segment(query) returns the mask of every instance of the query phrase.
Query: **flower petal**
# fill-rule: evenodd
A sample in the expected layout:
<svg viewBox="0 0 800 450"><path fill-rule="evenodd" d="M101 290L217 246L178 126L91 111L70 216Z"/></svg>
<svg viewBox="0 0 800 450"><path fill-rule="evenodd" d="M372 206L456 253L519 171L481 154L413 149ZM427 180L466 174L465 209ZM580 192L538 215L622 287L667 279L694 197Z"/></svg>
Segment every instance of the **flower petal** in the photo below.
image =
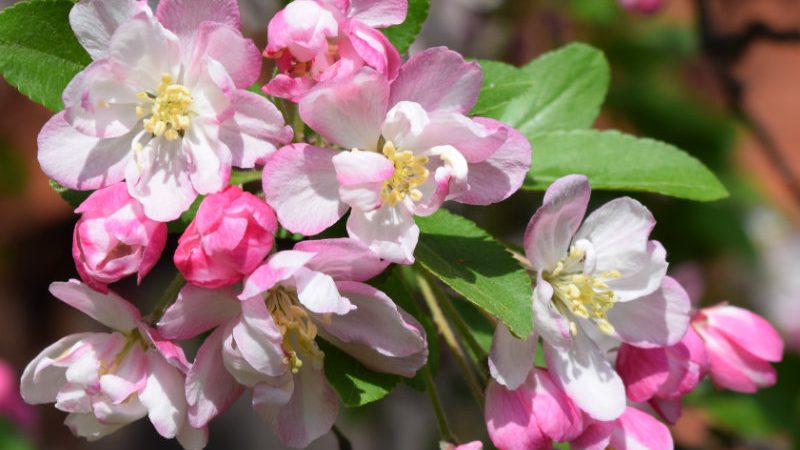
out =
<svg viewBox="0 0 800 450"><path fill-rule="evenodd" d="M381 191L385 181L391 178L395 170L394 164L386 157L378 153L355 150L347 152L341 152L332 158L339 187L339 195L342 201L354 208L364 211L370 211L379 207L381 203Z"/></svg>
<svg viewBox="0 0 800 450"><path fill-rule="evenodd" d="M674 448L671 434L669 429L663 424L648 414L641 411L633 407L628 407L618 420L617 425L611 435L610 447L620 449L634 449L638 448L652 450L671 450Z"/></svg>
<svg viewBox="0 0 800 450"><path fill-rule="evenodd" d="M570 401L567 395L553 379L547 369L535 368L531 376L534 386L534 395L532 399L532 411L536 418L537 425L546 436L555 441L569 441L576 438L583 430L583 423L581 411Z"/></svg>
<svg viewBox="0 0 800 450"><path fill-rule="evenodd" d="M122 22L139 12L143 11L147 7L144 2L136 0L83 0L72 7L69 14L69 22L78 40L94 60L101 59L107 54L111 37Z"/></svg>
<svg viewBox="0 0 800 450"><path fill-rule="evenodd" d="M711 308L707 308L701 311L710 325L733 342L757 358L772 362L779 362L782 358L784 347L783 341L776 329L767 321L761 317L745 309L724 304Z"/></svg>
<svg viewBox="0 0 800 450"><path fill-rule="evenodd" d="M525 230L524 243L525 252L533 267L538 272L552 270L561 259L566 256L572 239L579 227L587 208L590 195L590 190L588 179L582 175L568 175L557 180L547 189L542 206L535 212Z"/></svg>
<svg viewBox="0 0 800 450"><path fill-rule="evenodd" d="M393 207L386 204L374 211L364 212L352 210L347 223L347 229L350 237L357 239L366 245L381 258L401 264L411 264L414 260L413 252L419 237L419 229L415 223L411 212L403 205L399 204Z"/></svg>
<svg viewBox="0 0 800 450"><path fill-rule="evenodd" d="M262 96L257 94L242 90L238 90L234 93L233 100L234 114L219 126L219 141L228 147L232 157L232 165L241 168L252 168L259 164L264 164L267 158L275 152L278 146L289 143L293 135L291 128L285 124L283 117L274 104Z"/></svg>
<svg viewBox="0 0 800 450"><path fill-rule="evenodd" d="M234 82L235 86L244 90L256 82L261 71L262 59L261 53L252 40L245 38L237 28L224 23L204 21L199 24L199 28L194 31L197 35L192 62L198 61L205 57L210 57L222 64Z"/></svg>
<svg viewBox="0 0 800 450"><path fill-rule="evenodd" d="M368 285L359 282L342 281L335 283L342 295L350 299L355 309L343 315L333 315L326 317L317 316L316 323L323 337L354 357L367 367L378 371L412 377L425 362L428 354L425 336L419 323L411 316L396 306L386 294Z"/></svg>
<svg viewBox="0 0 800 450"><path fill-rule="evenodd" d="M263 187L267 202L275 209L280 223L290 231L307 235L315 235L336 223L348 209L348 205L339 199L339 186L332 160L336 154L333 150L302 144L298 144L281 148L269 158L264 168Z"/></svg>
<svg viewBox="0 0 800 450"><path fill-rule="evenodd" d="M348 16L357 19L365 24L375 28L382 28L387 26L400 24L405 20L408 8L408 3L404 0L350 0L348 7Z"/></svg>
<svg viewBox="0 0 800 450"><path fill-rule="evenodd" d="M250 299L242 301L242 318L233 328L232 332L238 351L251 367L260 373L272 377L280 376L288 370L282 345L283 341L283 335L267 309L263 299L259 297L254 297Z"/></svg>
<svg viewBox="0 0 800 450"><path fill-rule="evenodd" d="M215 22L225 24L238 30L240 23L240 15L237 0L161 0L158 5L156 12L156 16L163 25L184 39L193 37L203 22Z"/></svg>
<svg viewBox="0 0 800 450"><path fill-rule="evenodd" d="M306 265L309 269L324 273L328 275L337 281L365 281L378 275L389 265L388 261L381 260L378 256L362 243L356 240L347 238L340 238L336 239L308 240L299 242L294 246L294 250L315 253Z"/></svg>
<svg viewBox="0 0 800 450"><path fill-rule="evenodd" d="M537 332L546 341L556 346L563 347L571 345L572 339L569 321L557 311L553 305L553 288L539 273L536 286L533 291L533 312L534 328Z"/></svg>
<svg viewBox="0 0 800 450"><path fill-rule="evenodd" d="M171 339L188 339L196 336L235 317L240 311L240 304L232 288L207 289L187 284L180 291L175 302L165 311L158 323L158 329L164 337Z"/></svg>
<svg viewBox="0 0 800 450"><path fill-rule="evenodd" d="M536 418L533 413L531 400L533 393L529 387L524 385L516 390L511 391L491 379L485 393L486 394L484 414L487 430L494 445L503 450L518 450L545 449L552 445L552 441L543 435L536 422Z"/></svg>
<svg viewBox="0 0 800 450"><path fill-rule="evenodd" d="M52 295L112 329L126 333L136 329L141 318L139 310L134 306L114 293L102 294L93 290L84 284L76 280L71 280L67 282L55 282L50 285L50 291Z"/></svg>
<svg viewBox="0 0 800 450"><path fill-rule="evenodd" d="M67 416L64 423L73 434L86 440L92 442L104 437L118 430L128 424L106 424L100 423L93 413L72 413Z"/></svg>
<svg viewBox="0 0 800 450"><path fill-rule="evenodd" d="M506 326L501 323L496 326L493 338L488 363L491 375L500 384L511 390L517 389L525 380L533 368L537 342L537 336L533 334L524 339L519 339L512 335Z"/></svg>
<svg viewBox="0 0 800 450"><path fill-rule="evenodd" d="M20 386L20 394L27 404L38 404L55 402L59 391L66 382L65 371L64 367L52 364L64 355L68 355L70 349L94 333L81 333L69 335L50 345L41 352L26 366L21 377Z"/></svg>
<svg viewBox="0 0 800 450"><path fill-rule="evenodd" d="M293 250L279 252L271 256L268 261L260 266L251 274L245 279L243 292L239 296L239 300L246 300L256 295L262 294L273 287L280 282L286 280L292 276L301 268L305 266L314 255L311 253Z"/></svg>
<svg viewBox="0 0 800 450"><path fill-rule="evenodd" d="M182 373L171 365L157 352L151 350L147 352L148 374L146 386L139 394L139 399L148 411L148 417L160 435L169 439L174 438L183 426L185 422L187 405L184 390L185 379Z"/></svg>
<svg viewBox="0 0 800 450"><path fill-rule="evenodd" d="M348 299L340 295L332 278L326 274L303 267L297 270L293 277L299 301L305 308L314 313L321 314L333 314L340 315L345 314L355 308Z"/></svg>

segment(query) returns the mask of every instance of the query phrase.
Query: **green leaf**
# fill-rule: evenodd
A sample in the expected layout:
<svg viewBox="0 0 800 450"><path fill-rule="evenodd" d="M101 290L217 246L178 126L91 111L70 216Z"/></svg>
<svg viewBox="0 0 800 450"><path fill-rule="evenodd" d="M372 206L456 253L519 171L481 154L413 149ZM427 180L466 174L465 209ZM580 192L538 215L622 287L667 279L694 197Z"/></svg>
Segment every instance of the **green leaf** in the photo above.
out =
<svg viewBox="0 0 800 450"><path fill-rule="evenodd" d="M19 3L0 12L0 72L7 81L32 100L54 111L64 109L61 97L63 91L71 79L87 65L91 62L91 58L80 45L69 25L68 14L74 3L70 0L33 0Z"/></svg>
<svg viewBox="0 0 800 450"><path fill-rule="evenodd" d="M405 21L401 24L389 27L382 30L384 34L398 50L400 54L405 54L421 30L423 24L427 18L430 6L430 0L408 0L408 13Z"/></svg>
<svg viewBox="0 0 800 450"><path fill-rule="evenodd" d="M371 371L365 367L361 363L329 343L318 339L318 343L325 355L324 370L327 379L337 392L343 404L348 407L358 407L382 398L390 392L400 381L400 376Z"/></svg>
<svg viewBox="0 0 800 450"><path fill-rule="evenodd" d="M478 100L470 114L478 116L493 117L504 110L510 101L532 88L534 84L534 79L526 74L523 70L511 65L497 61L480 60L483 73L483 83Z"/></svg>
<svg viewBox="0 0 800 450"><path fill-rule="evenodd" d="M415 253L418 261L428 270L468 300L506 324L513 333L521 338L530 334L532 326L531 283L527 273L505 248L471 221L444 210L440 210L432 216L416 218L422 232Z"/></svg>
<svg viewBox="0 0 800 450"><path fill-rule="evenodd" d="M63 186L51 179L49 182L52 189L57 193L75 210L93 191L79 191L70 189Z"/></svg>
<svg viewBox="0 0 800 450"><path fill-rule="evenodd" d="M532 61L520 70L520 75L534 84L526 91L514 92L510 89L505 92L510 97L504 107L490 111L490 116L513 126L527 135L550 131L590 128L598 115L608 88L610 73L608 64L602 52L588 45L576 43L545 54ZM509 76L506 69L505 77Z"/></svg>
<svg viewBox="0 0 800 450"><path fill-rule="evenodd" d="M531 169L523 187L529 189L546 189L554 180L567 174L578 173L587 175L594 189L652 192L690 200L709 201L726 197L728 192L715 175L698 160L685 152L671 145L650 139L638 138L615 131L577 130L549 133L530 137L533 150L533 159Z"/></svg>
<svg viewBox="0 0 800 450"><path fill-rule="evenodd" d="M262 178L262 171L257 169L253 170L239 170L235 169L231 171L229 184L234 185L242 185L247 183L256 182L256 181L260 182Z"/></svg>

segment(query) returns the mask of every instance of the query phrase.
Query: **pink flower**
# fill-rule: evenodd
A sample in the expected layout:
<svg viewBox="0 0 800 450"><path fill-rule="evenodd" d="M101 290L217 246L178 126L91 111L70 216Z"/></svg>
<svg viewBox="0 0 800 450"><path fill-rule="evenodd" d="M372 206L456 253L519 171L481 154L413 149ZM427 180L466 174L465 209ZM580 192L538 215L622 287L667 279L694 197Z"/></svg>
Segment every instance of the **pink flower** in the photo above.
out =
<svg viewBox="0 0 800 450"><path fill-rule="evenodd" d="M223 191L206 197L200 205L196 216L180 238L174 257L174 263L187 281L193 284L209 288L215 288L235 284L257 267L271 251L274 241L273 235L277 230L277 222L273 211L263 200L234 186L230 186Z"/></svg>
<svg viewBox="0 0 800 450"><path fill-rule="evenodd" d="M207 441L207 430L201 427L193 428L186 421L187 404L183 390L185 373L189 368L181 348L162 338L142 321L138 309L112 292L104 295L75 280L62 283L53 283L49 289L54 296L112 329L111 333L83 333L67 336L45 349L26 367L21 379L21 393L24 400L30 404L55 403L56 408L69 413L65 422L74 434L92 441L103 437L136 420L148 416L158 433L166 438L176 438L185 449L202 449Z"/></svg>
<svg viewBox="0 0 800 450"><path fill-rule="evenodd" d="M231 166L250 168L263 161L277 146L290 142L291 133L277 108L264 98L244 89L256 81L261 68L261 57L255 45L240 34L238 5L235 0L165 0L160 2L155 17L144 2L83 0L70 16L76 35L96 60L71 81L63 95L65 110L52 118L39 133L39 161L45 173L63 185L73 189L87 190L102 188L126 179L130 195L143 204L145 214L153 220L168 221L175 219L190 206L197 195L218 192L227 185Z"/></svg>
<svg viewBox="0 0 800 450"><path fill-rule="evenodd" d="M583 430L583 419L580 411L552 378L546 369L536 368L529 372L526 379L513 391L491 379L486 391L485 419L490 438L498 450L528 450L551 449L554 441L567 441L577 438Z"/></svg>
<svg viewBox="0 0 800 450"><path fill-rule="evenodd" d="M627 197L614 200L594 211L581 225L591 195L588 180L582 175L571 175L556 180L546 192L543 204L532 217L525 234L524 247L534 273L533 317L535 333L523 340L516 339L502 323L496 328L489 363L492 376L499 383L513 390L525 380L532 368L538 333L542 338L548 368L576 405L595 419L608 421L618 418L626 408L625 387L610 361L611 351L621 343L643 348L661 347L676 344L686 332L691 305L687 295L677 282L666 276L666 252L658 242L648 239L656 220L643 205Z"/></svg>
<svg viewBox="0 0 800 450"><path fill-rule="evenodd" d="M752 393L761 388L773 385L776 381L776 373L770 363L781 361L784 347L783 341L773 326L764 319L750 311L723 303L716 306L702 309L692 318L692 325L705 342L710 362L710 377L717 386L739 392Z"/></svg>
<svg viewBox="0 0 800 450"><path fill-rule="evenodd" d="M208 290L189 285L182 290L176 303L167 310L158 326L166 337L180 339L192 337L216 327L200 348L187 378L186 391L189 407L189 421L193 426L201 427L232 404L246 387L252 389L254 408L285 444L294 447L304 447L331 429L338 412L338 401L323 372L324 355L315 341L318 335L347 352L371 370L410 377L426 362L427 346L425 336L418 322L396 306L386 294L362 282L380 273L389 264L380 260L362 244L349 238L299 242L292 251L277 252L245 279L243 292L237 298L231 289Z"/></svg>
<svg viewBox="0 0 800 450"><path fill-rule="evenodd" d="M440 442L440 450L483 450L483 444L479 441L473 441L468 443L457 445L452 443L446 442Z"/></svg>
<svg viewBox="0 0 800 450"><path fill-rule="evenodd" d="M709 361L704 342L691 326L689 327L683 339L675 345L655 348L639 348L624 343L620 348L617 356L616 368L625 384L628 398L635 402L646 402L668 422L675 423L680 416L682 408L682 398L694 389L708 372Z"/></svg>
<svg viewBox="0 0 800 450"><path fill-rule="evenodd" d="M656 13L664 7L667 2L664 0L619 0L619 3L626 9L631 12L648 15Z"/></svg>
<svg viewBox="0 0 800 450"><path fill-rule="evenodd" d="M268 45L263 55L276 60L279 72L263 89L265 93L297 102L318 82L349 77L361 67L369 66L391 81L396 77L402 61L398 52L383 34L375 29L402 23L405 19L408 7L407 0L297 0L290 3L273 17L268 26Z"/></svg>
<svg viewBox="0 0 800 450"><path fill-rule="evenodd" d="M72 254L80 277L91 287L104 293L108 292L107 285L137 272L139 282L152 268L158 260L166 243L167 227L165 223L154 221L145 216L141 204L130 196L124 183L118 183L97 191L88 197L75 211L82 215L76 224L73 237Z"/></svg>
<svg viewBox="0 0 800 450"><path fill-rule="evenodd" d="M413 216L433 214L447 198L463 203L484 205L504 200L519 188L530 165L531 151L527 139L511 128L493 120L465 116L475 103L481 86L481 69L476 63L466 63L459 54L443 48L434 48L417 54L404 64L397 79L390 83L373 69L363 68L350 78L322 83L300 101L300 116L320 135L343 151L302 144L284 147L271 156L265 167L263 181L266 199L275 210L282 225L293 232L314 235L331 226L350 209L347 227L350 237L362 241L381 257L394 262L411 263L419 232Z"/></svg>
<svg viewBox="0 0 800 450"><path fill-rule="evenodd" d="M620 417L613 421L604 422L598 421L592 421L587 424L581 436L570 442L570 450L604 450L609 448L621 449L671 450L675 447L668 427L651 416L635 407L628 406Z"/></svg>
<svg viewBox="0 0 800 450"><path fill-rule="evenodd" d="M24 402L19 393L19 380L18 375L12 366L4 360L0 359L0 416L7 418L16 424L30 431L36 428L38 418L35 410L29 405Z"/></svg>

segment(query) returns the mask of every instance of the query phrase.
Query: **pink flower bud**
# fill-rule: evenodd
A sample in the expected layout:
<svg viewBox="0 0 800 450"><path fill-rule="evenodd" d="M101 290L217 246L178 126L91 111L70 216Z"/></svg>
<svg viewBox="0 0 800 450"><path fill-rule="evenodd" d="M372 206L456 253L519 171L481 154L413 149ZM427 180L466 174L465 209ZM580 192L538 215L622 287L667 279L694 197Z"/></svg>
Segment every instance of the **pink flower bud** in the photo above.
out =
<svg viewBox="0 0 800 450"><path fill-rule="evenodd" d="M626 9L631 12L648 15L653 14L660 10L666 4L666 0L620 0L620 4Z"/></svg>
<svg viewBox="0 0 800 450"><path fill-rule="evenodd" d="M165 245L167 234L166 224L147 218L140 203L130 196L124 183L118 183L92 193L75 211L82 215L75 227L72 251L77 270L83 280L93 288L103 292L109 292L106 285L138 272L138 282L145 276L158 260Z"/></svg>
<svg viewBox="0 0 800 450"><path fill-rule="evenodd" d="M277 222L274 212L263 200L234 186L230 186L222 192L210 195L203 200L195 218L181 237L174 256L174 263L187 281L193 284L208 288L216 288L235 284L255 269L269 253L274 243L274 234L277 230Z"/></svg>
<svg viewBox="0 0 800 450"><path fill-rule="evenodd" d="M776 382L775 370L770 363L779 362L782 358L784 344L776 329L763 318L745 309L725 304L700 310L692 320L692 324L705 342L710 362L710 374L713 381L717 386L739 392L753 393L759 388L771 386Z"/></svg>

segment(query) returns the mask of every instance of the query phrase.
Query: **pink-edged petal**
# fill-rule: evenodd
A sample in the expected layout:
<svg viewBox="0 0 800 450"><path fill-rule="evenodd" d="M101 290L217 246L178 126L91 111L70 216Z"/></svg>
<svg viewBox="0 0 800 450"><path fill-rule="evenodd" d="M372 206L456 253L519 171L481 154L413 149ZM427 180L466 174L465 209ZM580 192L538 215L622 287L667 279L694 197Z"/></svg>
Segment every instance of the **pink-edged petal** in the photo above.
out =
<svg viewBox="0 0 800 450"><path fill-rule="evenodd" d="M245 89L256 82L261 70L262 58L261 53L252 40L244 38L239 30L225 23L213 22L201 22L197 31L197 40L194 47L194 56L193 61L198 61L205 57L210 57L222 64L237 88Z"/></svg>
<svg viewBox="0 0 800 450"><path fill-rule="evenodd" d="M91 407L93 413L98 420L104 424L127 424L146 416L147 410L135 396L122 403L118 404L111 403L107 398L100 396L93 399Z"/></svg>
<svg viewBox="0 0 800 450"><path fill-rule="evenodd" d="M482 84L482 72L478 63L465 61L461 55L444 47L434 47L416 54L403 65L398 76L391 85L390 107L401 101L411 101L421 104L425 110L431 112L440 111L467 114L472 108L477 100Z"/></svg>
<svg viewBox="0 0 800 450"><path fill-rule="evenodd" d="M669 357L665 349L658 348L650 349L643 349L627 345L622 345L619 350L616 362L616 369L626 385L627 396L634 402L644 402L654 397L670 377L670 364ZM686 372L684 367L681 371Z"/></svg>
<svg viewBox="0 0 800 450"><path fill-rule="evenodd" d="M156 223L152 228L151 234L148 243L144 249L137 276L137 283L141 284L142 279L146 276L159 260L166 244L168 233L168 228L166 223Z"/></svg>
<svg viewBox="0 0 800 450"><path fill-rule="evenodd" d="M347 152L341 152L332 158L339 186L339 195L341 200L354 208L364 211L370 211L379 207L381 203L381 191L385 181L392 177L395 169L394 165L388 158L381 154L373 152L355 150Z"/></svg>
<svg viewBox="0 0 800 450"><path fill-rule="evenodd" d="M185 422L187 405L184 390L185 379L182 373L167 362L158 352L148 351L146 355L148 364L148 375L145 387L139 394L139 399L148 411L148 416L158 433L165 438L174 438L183 426Z"/></svg>
<svg viewBox="0 0 800 450"><path fill-rule="evenodd" d="M508 129L504 127L489 129L459 113L439 113L429 114L429 121L422 132L417 136L406 141L406 146L411 149L428 149L438 146L451 146L458 150L468 163L479 163L491 157L506 141L508 134ZM407 103L396 104L395 109ZM397 147L404 148L402 143Z"/></svg>
<svg viewBox="0 0 800 450"><path fill-rule="evenodd" d="M293 275L299 301L305 308L314 313L321 314L334 314L339 315L346 314L356 307L346 298L340 295L337 288L334 280L329 275L302 267Z"/></svg>
<svg viewBox="0 0 800 450"><path fill-rule="evenodd" d="M69 125L65 119L65 113L61 112L52 117L41 130L38 137L38 159L42 169L48 176L63 185L72 189L85 190L97 189L111 185L124 179L125 168L131 158L130 143L133 137L131 133L117 138L100 139L82 134Z"/></svg>
<svg viewBox="0 0 800 450"><path fill-rule="evenodd" d="M78 40L93 59L100 59L107 54L111 37L122 22L147 8L146 3L140 0L84 0L75 4L70 11L69 16L70 25Z"/></svg>
<svg viewBox="0 0 800 450"><path fill-rule="evenodd" d="M351 21L348 25L347 34L353 49L364 62L367 65L375 69L382 74L390 81L396 78L402 64L402 60L397 50L385 35L379 31L371 27L365 25L357 21Z"/></svg>
<svg viewBox="0 0 800 450"><path fill-rule="evenodd" d="M516 390L512 391L492 380L487 387L484 414L487 429L491 440L496 447L501 450L543 450L551 448L553 442L543 434L536 423L536 418L533 413L531 400L533 393L529 387L524 385Z"/></svg>
<svg viewBox="0 0 800 450"><path fill-rule="evenodd" d="M302 119L325 139L347 149L356 148L364 150L375 150L381 134L381 125L386 114L389 94L389 86L384 76L373 70L364 68L350 77L334 80L319 84L300 101L299 109Z"/></svg>
<svg viewBox="0 0 800 450"><path fill-rule="evenodd" d="M111 38L108 55L109 60L125 74L127 86L141 90L152 91L160 84L162 74L166 73L177 77L180 68L181 56L181 43L177 37L154 18L148 9L121 23Z"/></svg>
<svg viewBox="0 0 800 450"><path fill-rule="evenodd" d="M361 241L380 257L389 261L401 264L411 264L414 260L413 253L419 238L419 229L414 221L412 213L402 204L398 203L397 207L385 204L379 209L367 212L352 210L347 223L347 229L350 237Z"/></svg>
<svg viewBox="0 0 800 450"><path fill-rule="evenodd" d="M556 346L563 347L571 345L572 337L570 330L570 323L554 306L552 298L553 296L553 287L539 275L532 295L534 328L539 335L546 341Z"/></svg>
<svg viewBox="0 0 800 450"><path fill-rule="evenodd" d="M188 372L190 365L182 348L174 342L162 336L157 329L152 328L147 325L142 323L139 327L139 331L141 335L150 341L155 351L159 353L168 363L177 369L182 373Z"/></svg>
<svg viewBox="0 0 800 450"><path fill-rule="evenodd" d="M112 372L101 375L99 380L102 393L106 395L115 405L124 402L131 395L139 391L144 387L146 380L148 363L144 352L140 346L134 346L119 364L118 368Z"/></svg>
<svg viewBox="0 0 800 450"><path fill-rule="evenodd" d="M643 298L659 289L667 271L666 250L658 241L648 241L645 252L630 252L624 256L624 262L620 262L620 266L626 267L620 271L621 276L608 279L607 284L614 292L617 298L617 302L623 303ZM608 265L598 260L598 267ZM601 268L596 271L602 273Z"/></svg>
<svg viewBox="0 0 800 450"><path fill-rule="evenodd" d="M582 413L570 400L566 394L554 380L548 371L542 368L536 368L532 374L535 394L532 399L532 411L536 418L538 427L546 436L555 441L569 441L578 437L583 429Z"/></svg>
<svg viewBox="0 0 800 450"><path fill-rule="evenodd" d="M136 158L128 163L125 171L125 175L130 195L139 201L142 205L146 216L157 221L166 222L177 219L192 203L197 195L190 177L192 165L187 155L183 152L181 140L169 141L163 138L154 138L141 151L136 153Z"/></svg>
<svg viewBox="0 0 800 450"><path fill-rule="evenodd" d="M576 439L570 442L570 450L606 450L609 446L611 435L616 425L616 421L608 421L604 422L598 421L591 421L586 427L580 436Z"/></svg>
<svg viewBox="0 0 800 450"><path fill-rule="evenodd" d="M172 339L188 339L196 336L235 317L240 311L240 305L233 288L207 289L187 284L180 291L176 300L166 311L158 322L158 329L164 337Z"/></svg>
<svg viewBox="0 0 800 450"><path fill-rule="evenodd" d="M671 434L667 426L657 420L648 414L633 407L628 407L618 420L617 425L611 435L610 446L613 448L622 450L637 449L660 450L671 450L674 448Z"/></svg>
<svg viewBox="0 0 800 450"><path fill-rule="evenodd" d="M661 418L671 424L675 424L681 416L682 412L683 399L679 397L674 399L668 399L654 398L648 403Z"/></svg>
<svg viewBox="0 0 800 450"><path fill-rule="evenodd" d="M668 276L663 278L661 287L652 293L635 301L615 304L608 312L607 317L623 341L632 345L648 348L669 346L677 343L685 334L689 323L691 308L691 302L688 295L678 282Z"/></svg>
<svg viewBox="0 0 800 450"><path fill-rule="evenodd" d="M208 136L203 131L196 129L187 133L182 140L184 153L188 156L191 165L185 168L190 170L189 178L192 188L197 194L204 195L220 192L227 186L230 174L230 164L231 156L225 147L219 145L217 140Z"/></svg>
<svg viewBox="0 0 800 450"><path fill-rule="evenodd" d="M267 158L274 153L279 146L289 143L293 135L292 128L285 124L283 117L274 104L262 96L257 94L242 90L237 90L234 94L233 100L234 114L219 126L219 141L227 146L231 154L233 166L243 168L252 168L257 165L264 164Z"/></svg>
<svg viewBox="0 0 800 450"><path fill-rule="evenodd" d="M294 378L294 387L290 400L284 405L280 406L258 402L258 398L254 397L254 409L271 427L273 431L285 445L295 448L304 448L331 429L338 414L339 404L336 394L325 377L322 368L311 364L303 364Z"/></svg>
<svg viewBox="0 0 800 450"><path fill-rule="evenodd" d="M312 0L298 0L289 3L270 20L267 28L268 44L264 54L273 57L288 49L290 58L303 62L311 61L318 55L328 50L328 39L336 39L339 29L339 25L334 14L341 17L338 13L323 2L319 2Z"/></svg>
<svg viewBox="0 0 800 450"><path fill-rule="evenodd" d="M65 420L64 423L74 435L85 439L90 442L95 441L108 435L118 430L128 423L118 424L106 424L100 423L93 413L70 413Z"/></svg>
<svg viewBox="0 0 800 450"><path fill-rule="evenodd" d="M386 294L368 285L357 282L341 281L336 284L342 295L347 297L356 308L345 315L318 316L316 322L322 336L373 370L411 377L425 363L428 353L426 339L419 323L411 316L396 306Z"/></svg>
<svg viewBox="0 0 800 450"><path fill-rule="evenodd" d="M239 300L246 300L256 295L262 294L273 287L280 282L286 280L292 276L301 268L305 266L315 254L294 250L288 250L279 252L271 256L268 261L260 266L250 275L245 279L243 292L239 295Z"/></svg>
<svg viewBox="0 0 800 450"><path fill-rule="evenodd" d="M190 425L197 428L203 427L212 419L227 409L242 393L244 389L226 369L222 356L222 342L224 335L224 328L219 328L205 339L198 352L195 361L188 373L186 379L185 392L188 405L188 420Z"/></svg>
<svg viewBox="0 0 800 450"><path fill-rule="evenodd" d="M238 29L240 24L240 15L237 0L165 0L159 2L156 12L156 16L163 25L184 39L194 37L202 22L217 22Z"/></svg>
<svg viewBox="0 0 800 450"><path fill-rule="evenodd" d="M626 403L625 388L620 378L595 343L586 336L579 329L579 333L573 338L571 347L556 347L545 341L543 348L548 365L554 376L567 392L574 403L594 419L606 421L616 419L624 412Z"/></svg>
<svg viewBox="0 0 800 450"><path fill-rule="evenodd" d="M65 368L52 363L64 355L68 355L70 349L72 349L84 339L92 335L94 333L82 333L69 335L50 345L41 352L26 366L21 377L20 386L20 394L27 404L38 404L55 402L59 391L66 382Z"/></svg>
<svg viewBox="0 0 800 450"><path fill-rule="evenodd" d="M267 309L263 299L259 297L254 297L250 299L242 301L242 318L232 329L233 336L238 350L242 356L253 369L267 376L275 377L283 374L288 370L282 345L284 336Z"/></svg>
<svg viewBox="0 0 800 450"><path fill-rule="evenodd" d="M537 338L534 334L523 339L519 339L513 336L505 325L501 323L495 328L488 363L491 375L497 382L511 390L517 389L525 380L532 369L536 350Z"/></svg>
<svg viewBox="0 0 800 450"><path fill-rule="evenodd" d="M67 282L55 282L50 285L50 291L52 295L89 316L95 320L112 329L123 332L129 332L136 328L141 318L139 310L133 305L114 293L102 294L93 290L84 284L76 280L71 280Z"/></svg>
<svg viewBox="0 0 800 450"><path fill-rule="evenodd" d="M361 22L372 27L379 28L401 24L406 18L409 3L405 0L349 0L349 6L347 12L349 17L357 19Z"/></svg>
<svg viewBox="0 0 800 450"><path fill-rule="evenodd" d="M263 188L267 202L275 209L280 223L290 231L310 235L317 234L336 223L348 209L347 205L339 199L339 187L332 159L336 154L333 150L301 144L281 148L271 156L264 167Z"/></svg>
<svg viewBox="0 0 800 450"><path fill-rule="evenodd" d="M337 281L365 281L378 275L389 265L388 261L382 260L366 246L357 240L347 238L310 240L298 242L293 249L315 254L306 264L307 268L327 274Z"/></svg>
<svg viewBox="0 0 800 450"><path fill-rule="evenodd" d="M557 180L547 189L542 206L534 214L527 226L524 237L524 246L526 254L536 272L552 270L561 259L566 256L574 235L580 225L587 208L591 190L587 178L582 175L568 175Z"/></svg>
<svg viewBox="0 0 800 450"><path fill-rule="evenodd" d="M758 358L773 362L777 362L782 359L784 347L783 340L775 328L765 319L743 308L723 304L718 306L702 310L709 326L714 328L740 347Z"/></svg>
<svg viewBox="0 0 800 450"><path fill-rule="evenodd" d="M713 329L696 329L705 341L710 363L710 375L714 384L722 388L745 393L754 393L759 388L773 385L776 381L776 372L769 362L755 357L751 354L734 343L730 342L726 336Z"/></svg>
<svg viewBox="0 0 800 450"><path fill-rule="evenodd" d="M463 194L454 199L459 202L474 205L486 205L499 202L509 197L520 188L530 167L532 154L529 140L516 130L492 119L484 118L474 118L473 120L490 130L504 128L507 133L506 141L486 160L469 165L468 176L466 182L468 189Z"/></svg>

